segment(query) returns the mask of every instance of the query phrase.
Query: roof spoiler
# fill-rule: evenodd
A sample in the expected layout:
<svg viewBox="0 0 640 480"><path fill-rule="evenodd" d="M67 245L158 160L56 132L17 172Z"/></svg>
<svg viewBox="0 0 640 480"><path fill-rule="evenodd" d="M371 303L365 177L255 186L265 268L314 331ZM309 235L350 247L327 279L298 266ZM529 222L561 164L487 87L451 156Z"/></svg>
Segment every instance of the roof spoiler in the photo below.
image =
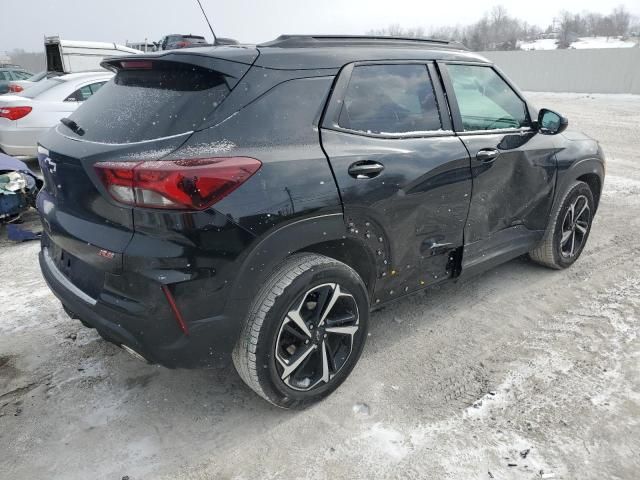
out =
<svg viewBox="0 0 640 480"><path fill-rule="evenodd" d="M429 46L439 48L449 48L459 50L468 50L462 43L455 41L417 37L376 36L358 35L282 35L274 40L257 45L259 47L299 48L321 46L335 46L348 44L353 45L388 45L421 46L419 47Z"/></svg>

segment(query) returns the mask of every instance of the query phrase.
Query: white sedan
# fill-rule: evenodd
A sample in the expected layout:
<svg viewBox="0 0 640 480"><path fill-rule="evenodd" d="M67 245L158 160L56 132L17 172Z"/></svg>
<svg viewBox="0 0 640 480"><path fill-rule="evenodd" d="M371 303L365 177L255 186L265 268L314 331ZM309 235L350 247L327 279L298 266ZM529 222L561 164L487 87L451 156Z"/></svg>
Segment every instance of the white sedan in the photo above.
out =
<svg viewBox="0 0 640 480"><path fill-rule="evenodd" d="M112 78L113 72L100 72L78 73L65 75L40 81L22 92L14 95L0 95L0 150L9 155L37 157L37 141L42 134L59 122L61 118L68 117L83 102L96 92L101 86Z"/></svg>

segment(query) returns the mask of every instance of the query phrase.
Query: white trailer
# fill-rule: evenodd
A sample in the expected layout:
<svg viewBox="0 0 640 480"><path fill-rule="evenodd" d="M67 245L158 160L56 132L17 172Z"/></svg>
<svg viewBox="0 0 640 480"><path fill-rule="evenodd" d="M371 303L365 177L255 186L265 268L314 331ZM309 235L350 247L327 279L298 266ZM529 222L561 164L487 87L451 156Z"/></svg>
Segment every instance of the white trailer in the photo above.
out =
<svg viewBox="0 0 640 480"><path fill-rule="evenodd" d="M56 36L45 37L45 50L47 66L47 71L65 73L75 73L101 70L100 63L104 58L118 56L136 54L141 54L139 50L108 42L75 41L69 40L63 40Z"/></svg>

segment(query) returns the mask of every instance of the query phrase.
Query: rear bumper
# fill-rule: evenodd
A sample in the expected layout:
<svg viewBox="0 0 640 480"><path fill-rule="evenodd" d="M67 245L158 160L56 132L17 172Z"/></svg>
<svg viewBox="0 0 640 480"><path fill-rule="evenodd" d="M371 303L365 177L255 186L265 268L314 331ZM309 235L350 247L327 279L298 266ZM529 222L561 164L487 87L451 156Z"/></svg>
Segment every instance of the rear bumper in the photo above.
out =
<svg viewBox="0 0 640 480"><path fill-rule="evenodd" d="M47 249L43 248L38 256L42 273L51 290L67 309L73 313L86 324L97 329L112 343L130 348L152 363L157 363L170 368L192 368L224 365L228 364L238 335L240 322L223 314L212 318L200 319L189 324L188 334L183 333L172 317L170 308L158 286L158 296L148 300L147 304L155 304L155 308L149 308L129 299L117 298L106 290L94 298L79 289L57 268L49 256Z"/></svg>
<svg viewBox="0 0 640 480"><path fill-rule="evenodd" d="M23 129L15 128L0 128L0 147L6 154L14 156L20 156L37 157L37 138L44 133L47 129Z"/></svg>

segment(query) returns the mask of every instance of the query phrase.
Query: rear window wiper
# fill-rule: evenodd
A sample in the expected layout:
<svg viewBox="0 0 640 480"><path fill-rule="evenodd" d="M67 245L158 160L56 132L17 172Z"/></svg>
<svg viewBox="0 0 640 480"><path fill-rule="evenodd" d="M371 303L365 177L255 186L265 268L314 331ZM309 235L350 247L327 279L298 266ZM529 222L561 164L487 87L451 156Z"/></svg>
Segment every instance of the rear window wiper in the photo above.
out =
<svg viewBox="0 0 640 480"><path fill-rule="evenodd" d="M60 120L61 123L67 127L80 136L83 136L85 133L84 129L83 129L74 121L69 118L65 117Z"/></svg>

